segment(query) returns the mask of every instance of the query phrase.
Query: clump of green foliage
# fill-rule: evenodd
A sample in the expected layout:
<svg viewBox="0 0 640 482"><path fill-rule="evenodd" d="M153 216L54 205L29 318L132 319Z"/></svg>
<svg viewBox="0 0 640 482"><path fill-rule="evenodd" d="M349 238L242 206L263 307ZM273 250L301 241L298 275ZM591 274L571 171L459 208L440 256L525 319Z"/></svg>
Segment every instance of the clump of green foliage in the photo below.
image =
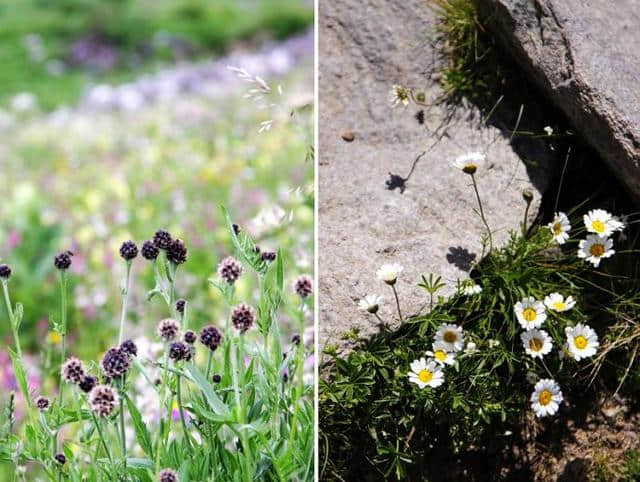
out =
<svg viewBox="0 0 640 482"><path fill-rule="evenodd" d="M424 316L410 318L396 330L384 330L370 339L362 341L344 358L334 349L326 349L320 384L320 471L327 480L362 480L366 478L401 480L428 480L443 470L439 458L450 458L474 449L503 447L516 441L536 379L553 377L561 385L566 401L555 419L538 422L543 431L546 425L561 424L573 405L580 405L581 398L596 391L591 382L599 366L598 385L613 390L624 380L627 392L639 393L640 384L629 375L638 366L633 353L639 349L640 326L637 321L640 310L638 261L633 254L637 233L633 230L626 241L618 240L617 253L605 271L596 271L575 256L577 241L570 241L560 249L550 247L550 235L547 227L535 226L524 233L513 234L506 246L492 251L473 271L472 276L483 292L474 296L456 295ZM521 331L513 311L514 304L527 295L541 299L552 291L573 296L578 302L571 311L550 314L544 326L554 340L554 352L536 363L524 353L519 335ZM474 342L477 348L459 353L456 365L447 369L444 385L432 390L421 390L408 381L409 363L425 354L440 323L455 323L463 327L467 341ZM558 356L565 339L564 327L586 321L600 336L601 346L599 358L579 362Z"/></svg>

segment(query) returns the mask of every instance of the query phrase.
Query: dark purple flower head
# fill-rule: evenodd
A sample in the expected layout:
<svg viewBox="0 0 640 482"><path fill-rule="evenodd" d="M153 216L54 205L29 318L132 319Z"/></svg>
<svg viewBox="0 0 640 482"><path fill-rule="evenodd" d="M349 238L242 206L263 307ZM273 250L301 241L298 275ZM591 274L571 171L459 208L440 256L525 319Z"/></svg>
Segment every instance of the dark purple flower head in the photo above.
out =
<svg viewBox="0 0 640 482"><path fill-rule="evenodd" d="M121 246L119 251L122 258L128 261L132 260L137 257L138 253L138 248L136 244L131 240L123 242Z"/></svg>
<svg viewBox="0 0 640 482"><path fill-rule="evenodd" d="M178 476L176 472L174 470L166 468L166 469L161 470L159 474L158 475L158 482L179 482Z"/></svg>
<svg viewBox="0 0 640 482"><path fill-rule="evenodd" d="M294 290L301 298L305 298L309 296L313 291L313 282L312 278L307 275L301 275L295 280L294 285Z"/></svg>
<svg viewBox="0 0 640 482"><path fill-rule="evenodd" d="M204 346L208 347L211 351L215 351L218 347L222 340L222 336L220 332L214 325L209 325L202 328L200 332L200 341Z"/></svg>
<svg viewBox="0 0 640 482"><path fill-rule="evenodd" d="M170 247L173 240L171 234L165 230L159 229L154 235L153 242L157 248L166 250Z"/></svg>
<svg viewBox="0 0 640 482"><path fill-rule="evenodd" d="M119 397L116 391L112 387L105 385L98 385L93 388L89 394L89 403L92 411L98 414L99 416L104 417L110 416L114 411L119 401Z"/></svg>
<svg viewBox="0 0 640 482"><path fill-rule="evenodd" d="M119 348L114 348L109 349L105 354L101 362L103 372L106 377L115 378L123 375L129 370L130 366L129 355Z"/></svg>
<svg viewBox="0 0 640 482"><path fill-rule="evenodd" d="M273 262L276 258L276 252L270 251L264 251L262 254L261 259L266 262Z"/></svg>
<svg viewBox="0 0 640 482"><path fill-rule="evenodd" d="M184 341L189 344L194 344L197 338L197 336L195 332L191 330L187 330L184 334Z"/></svg>
<svg viewBox="0 0 640 482"><path fill-rule="evenodd" d="M293 345L299 345L301 340L301 338L299 334L294 334L291 341Z"/></svg>
<svg viewBox="0 0 640 482"><path fill-rule="evenodd" d="M175 308L178 313L184 314L184 312L186 304L186 300L182 299L180 299L176 301L176 303Z"/></svg>
<svg viewBox="0 0 640 482"><path fill-rule="evenodd" d="M56 255L54 258L54 265L57 269L62 270L67 270L71 266L73 253L69 251L65 251Z"/></svg>
<svg viewBox="0 0 640 482"><path fill-rule="evenodd" d="M62 378L66 381L70 383L77 384L81 382L85 374L85 370L83 365L81 361L75 357L71 357L62 365L61 370Z"/></svg>
<svg viewBox="0 0 640 482"><path fill-rule="evenodd" d="M38 409L42 412L46 411L49 407L50 405L50 401L47 397L38 396L35 400L35 404Z"/></svg>
<svg viewBox="0 0 640 482"><path fill-rule="evenodd" d="M222 378L221 379L221 375L217 374L214 374L212 378L213 382L217 384L221 382Z"/></svg>
<svg viewBox="0 0 640 482"><path fill-rule="evenodd" d="M231 316L231 321L233 325L236 329L242 333L244 333L251 328L256 319L255 310L250 306L246 304L240 304L235 307L232 311Z"/></svg>
<svg viewBox="0 0 640 482"><path fill-rule="evenodd" d="M169 318L160 321L158 325L157 330L158 335L166 341L174 341L177 337L179 332L180 326L176 320Z"/></svg>
<svg viewBox="0 0 640 482"><path fill-rule="evenodd" d="M243 272L243 266L233 257L230 256L223 259L218 266L218 273L220 277L229 284L234 284Z"/></svg>
<svg viewBox="0 0 640 482"><path fill-rule="evenodd" d="M123 341L120 346L120 350L127 354L129 357L133 357L137 356L138 350L136 343L132 340L130 339L126 339L128 340Z"/></svg>
<svg viewBox="0 0 640 482"><path fill-rule="evenodd" d="M232 226L234 233L236 236L240 234L241 230L241 229L239 225L234 223Z"/></svg>
<svg viewBox="0 0 640 482"><path fill-rule="evenodd" d="M62 453L56 453L54 457L54 459L58 464L63 465L66 463L66 456Z"/></svg>
<svg viewBox="0 0 640 482"><path fill-rule="evenodd" d="M153 241L147 239L142 246L141 253L144 258L148 260L154 260L158 257L159 253L159 248L155 245Z"/></svg>
<svg viewBox="0 0 640 482"><path fill-rule="evenodd" d="M83 377L78 386L83 392L88 393L98 384L98 378L94 376L88 374Z"/></svg>
<svg viewBox="0 0 640 482"><path fill-rule="evenodd" d="M178 341L170 344L169 350L169 356L173 361L177 362L183 360L189 361L191 357L191 350L189 346L185 343Z"/></svg>
<svg viewBox="0 0 640 482"><path fill-rule="evenodd" d="M167 259L171 262L178 265L187 262L187 249L185 243L179 239L174 239L171 244L167 250Z"/></svg>
<svg viewBox="0 0 640 482"><path fill-rule="evenodd" d="M12 271L10 267L8 265L4 264L0 264L0 278L7 279L9 279L11 275Z"/></svg>

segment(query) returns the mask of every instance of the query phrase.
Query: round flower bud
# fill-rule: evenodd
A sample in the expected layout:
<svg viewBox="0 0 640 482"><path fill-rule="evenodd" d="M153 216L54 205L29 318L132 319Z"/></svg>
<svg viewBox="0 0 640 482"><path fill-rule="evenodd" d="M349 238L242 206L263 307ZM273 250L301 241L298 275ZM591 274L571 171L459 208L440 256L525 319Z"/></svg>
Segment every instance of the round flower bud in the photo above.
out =
<svg viewBox="0 0 640 482"><path fill-rule="evenodd" d="M5 279L9 279L11 275L12 271L10 267L8 265L4 264L0 264L0 278Z"/></svg>
<svg viewBox="0 0 640 482"><path fill-rule="evenodd" d="M126 339L128 340L123 341L121 345L120 346L120 350L125 353L130 357L134 357L137 356L138 350L136 343L132 340L130 339Z"/></svg>
<svg viewBox="0 0 640 482"><path fill-rule="evenodd" d="M524 200L528 203L531 203L534 197L534 196L533 192L529 189L524 189L522 193L522 196Z"/></svg>
<svg viewBox="0 0 640 482"><path fill-rule="evenodd" d="M292 344L297 345L299 345L301 340L301 339L300 335L296 334L294 334L291 340Z"/></svg>
<svg viewBox="0 0 640 482"><path fill-rule="evenodd" d="M62 378L66 381L70 383L77 384L81 382L85 374L85 370L83 365L81 361L75 357L71 357L62 365L61 370Z"/></svg>
<svg viewBox="0 0 640 482"><path fill-rule="evenodd" d="M156 259L159 254L159 248L155 245L153 241L148 240L143 243L141 251L142 256L146 259L151 261Z"/></svg>
<svg viewBox="0 0 640 482"><path fill-rule="evenodd" d="M217 384L221 382L221 375L217 374L214 374L212 378L212 381Z"/></svg>
<svg viewBox="0 0 640 482"><path fill-rule="evenodd" d="M54 265L57 269L62 270L67 270L71 266L72 262L71 256L74 254L69 251L65 251L56 255L54 258Z"/></svg>
<svg viewBox="0 0 640 482"><path fill-rule="evenodd" d="M157 248L166 250L170 247L173 240L171 234L165 230L160 229L154 234L153 243Z"/></svg>
<svg viewBox="0 0 640 482"><path fill-rule="evenodd" d="M137 257L138 253L138 248L132 240L124 241L121 246L119 251L122 258L128 261L132 260Z"/></svg>
<svg viewBox="0 0 640 482"><path fill-rule="evenodd" d="M175 308L178 313L184 314L184 312L186 304L186 300L182 299L180 299L176 301Z"/></svg>
<svg viewBox="0 0 640 482"><path fill-rule="evenodd" d="M176 320L169 318L160 321L158 325L157 330L158 335L166 341L173 341L177 338L179 331L180 325Z"/></svg>
<svg viewBox="0 0 640 482"><path fill-rule="evenodd" d="M222 340L222 336L219 330L213 325L209 325L202 328L200 332L200 341L203 345L207 347L212 351L216 350L220 344Z"/></svg>
<svg viewBox="0 0 640 482"><path fill-rule="evenodd" d="M243 333L250 329L254 322L256 317L254 309L250 306L246 304L241 304L234 307L234 308L231 314L231 321L234 327L239 331Z"/></svg>
<svg viewBox="0 0 640 482"><path fill-rule="evenodd" d="M101 362L103 372L106 377L111 378L116 378L121 376L127 372L130 367L129 355L119 348L110 348L105 354Z"/></svg>
<svg viewBox="0 0 640 482"><path fill-rule="evenodd" d="M179 239L175 239L171 244L167 250L167 259L171 262L178 265L187 262L187 249L185 243Z"/></svg>
<svg viewBox="0 0 640 482"><path fill-rule="evenodd" d="M78 385L81 390L86 393L89 393L98 383L98 378L94 376L86 374L82 379Z"/></svg>
<svg viewBox="0 0 640 482"><path fill-rule="evenodd" d="M47 397L38 396L35 400L35 404L38 409L42 412L47 411L50 405L50 401Z"/></svg>
<svg viewBox="0 0 640 482"><path fill-rule="evenodd" d="M188 345L182 342L178 341L179 342L174 342L170 344L169 351L169 358L176 362L183 360L186 360L190 359L190 349Z"/></svg>
<svg viewBox="0 0 640 482"><path fill-rule="evenodd" d="M57 453L54 455L54 459L58 464L63 465L66 463L66 456L62 453Z"/></svg>
<svg viewBox="0 0 640 482"><path fill-rule="evenodd" d="M189 344L194 344L197 338L197 336L195 332L191 330L187 330L184 334L184 341Z"/></svg>
<svg viewBox="0 0 640 482"><path fill-rule="evenodd" d="M218 275L225 281L229 284L234 284L243 272L243 266L233 257L230 256L223 259L218 266Z"/></svg>
<svg viewBox="0 0 640 482"><path fill-rule="evenodd" d="M302 298L306 298L312 293L313 289L313 282L312 278L306 275L302 275L296 279L294 283L294 291Z"/></svg>
<svg viewBox="0 0 640 482"><path fill-rule="evenodd" d="M174 470L170 469L167 468L160 471L158 475L158 482L179 482L179 479L177 474Z"/></svg>
<svg viewBox="0 0 640 482"><path fill-rule="evenodd" d="M261 258L263 261L268 262L273 262L276 258L276 252L268 251L266 251L262 253Z"/></svg>
<svg viewBox="0 0 640 482"><path fill-rule="evenodd" d="M239 225L234 223L232 226L234 233L236 236L240 234L241 230L241 229Z"/></svg>
<svg viewBox="0 0 640 482"><path fill-rule="evenodd" d="M93 388L89 394L89 403L92 411L102 417L110 416L114 411L119 401L119 397L116 391L108 385L98 385Z"/></svg>

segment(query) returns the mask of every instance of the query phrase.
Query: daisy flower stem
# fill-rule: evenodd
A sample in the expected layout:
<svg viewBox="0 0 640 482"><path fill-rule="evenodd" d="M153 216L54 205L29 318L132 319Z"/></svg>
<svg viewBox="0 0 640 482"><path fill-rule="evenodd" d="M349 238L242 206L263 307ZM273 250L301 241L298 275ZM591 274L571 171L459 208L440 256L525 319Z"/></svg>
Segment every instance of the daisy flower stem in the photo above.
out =
<svg viewBox="0 0 640 482"><path fill-rule="evenodd" d="M553 377L553 376L542 358L540 358L541 363L546 371L549 375L552 379Z"/></svg>
<svg viewBox="0 0 640 482"><path fill-rule="evenodd" d="M394 295L396 303L398 313L401 324L403 321L403 317L401 311L399 300L396 288L395 289L395 284L393 285L391 285Z"/></svg>
<svg viewBox="0 0 640 482"><path fill-rule="evenodd" d="M378 320L380 322L381 326L385 326L385 322L382 319L376 312L374 315Z"/></svg>
<svg viewBox="0 0 640 482"><path fill-rule="evenodd" d="M474 174L471 174L472 184L475 192L479 207L479 213L487 231L489 242L489 252L491 252L493 247L492 240L492 234L484 213L482 204L477 185L476 179Z"/></svg>
<svg viewBox="0 0 640 482"><path fill-rule="evenodd" d="M522 234L523 238L525 238L527 233L527 226L528 214L531 202L528 202L527 201L522 224Z"/></svg>
<svg viewBox="0 0 640 482"><path fill-rule="evenodd" d="M125 317L126 319L127 305L128 295L132 261L128 260L126 263L126 272L124 285L122 289L122 295L123 299L122 303L120 325L118 344L119 346L123 340Z"/></svg>

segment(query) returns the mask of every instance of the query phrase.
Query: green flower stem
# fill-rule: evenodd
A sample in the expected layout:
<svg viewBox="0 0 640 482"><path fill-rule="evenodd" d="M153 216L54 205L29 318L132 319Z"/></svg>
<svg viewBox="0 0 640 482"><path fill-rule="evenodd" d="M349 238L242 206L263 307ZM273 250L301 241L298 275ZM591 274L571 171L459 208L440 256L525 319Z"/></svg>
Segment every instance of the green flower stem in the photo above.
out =
<svg viewBox="0 0 640 482"><path fill-rule="evenodd" d="M168 358L169 350L168 343L165 343L165 350L163 366L162 387L160 393L160 397L161 401L160 406L160 425L159 423L160 430L157 442L156 453L156 474L160 469L160 449L163 436L165 422L164 424L163 416L166 406L166 399L167 377ZM168 418L171 419L170 409L169 407Z"/></svg>
<svg viewBox="0 0 640 482"><path fill-rule="evenodd" d="M66 344L67 322L67 270L60 270L61 305L61 354L62 363L64 363L66 356ZM57 438L60 426L61 416L61 410L63 402L64 390L65 385L62 376L62 372L60 372L58 407L58 412L57 421L58 427L54 439L54 447L57 448Z"/></svg>
<svg viewBox="0 0 640 482"><path fill-rule="evenodd" d="M105 439L104 434L102 430L100 422L97 418L93 410L89 410L92 416L95 425L97 430L102 444L108 458L111 464L113 464L113 460L108 446Z"/></svg>
<svg viewBox="0 0 640 482"><path fill-rule="evenodd" d="M16 322L8 290L8 284L7 280L3 279L2 284L5 302L7 309L9 317L15 345L17 354L20 359L22 359L22 351L17 329Z"/></svg>
<svg viewBox="0 0 640 482"><path fill-rule="evenodd" d="M126 265L126 272L125 281L124 285L122 289L122 295L123 297L121 313L120 326L118 342L119 346L123 340L125 317L126 319L127 306L130 278L132 264L132 260L127 260Z"/></svg>
<svg viewBox="0 0 640 482"><path fill-rule="evenodd" d="M297 384L295 390L293 403L294 407L294 411L290 428L289 443L289 447L293 444L297 431L298 420L300 407L299 402L302 397L304 387L303 376L304 352L305 352L304 341L302 338L304 330L304 308L305 304L303 299L300 308L300 318L299 328L301 339L298 345L296 356L296 380Z"/></svg>
<svg viewBox="0 0 640 482"><path fill-rule="evenodd" d="M523 238L526 237L527 231L527 226L528 214L531 202L527 201L523 219L522 228L522 234Z"/></svg>
<svg viewBox="0 0 640 482"><path fill-rule="evenodd" d="M181 422L182 426L187 442L190 451L192 450L192 446L190 433L187 427L183 408L181 392L181 382L180 375L176 373L177 397L178 404Z"/></svg>
<svg viewBox="0 0 640 482"><path fill-rule="evenodd" d="M234 343L232 342L231 347L232 351L231 356L232 366L233 386L236 404L236 409L241 427L240 432L243 449L245 467L245 471L244 475L247 482L253 481L253 472L251 460L251 452L246 430L246 414L245 409L241 399L241 389L244 393L244 376L242 367L243 361L243 344L241 333L238 337L238 344L237 351ZM242 384L242 389L239 385ZM239 366L238 362L242 364Z"/></svg>
<svg viewBox="0 0 640 482"><path fill-rule="evenodd" d="M400 306L399 299L396 288L395 287L395 283L390 285L393 291L396 303L396 305L399 317L401 323L404 321L403 318Z"/></svg>
<svg viewBox="0 0 640 482"><path fill-rule="evenodd" d="M127 465L126 460L126 443L125 432L124 409L124 395L125 379L123 374L120 381L120 395L119 400L120 410L119 417L120 431L121 445L123 464L123 469L125 480L126 478L126 469Z"/></svg>
<svg viewBox="0 0 640 482"><path fill-rule="evenodd" d="M207 364L206 371L206 378L208 382L211 374L211 372L213 361L213 357L214 353L213 350L209 349Z"/></svg>
<svg viewBox="0 0 640 482"><path fill-rule="evenodd" d="M470 174L472 179L473 187L475 192L479 207L479 213L487 231L489 242L489 252L491 252L493 248L492 238L492 234L484 213L482 204L477 185L476 179L474 174Z"/></svg>

